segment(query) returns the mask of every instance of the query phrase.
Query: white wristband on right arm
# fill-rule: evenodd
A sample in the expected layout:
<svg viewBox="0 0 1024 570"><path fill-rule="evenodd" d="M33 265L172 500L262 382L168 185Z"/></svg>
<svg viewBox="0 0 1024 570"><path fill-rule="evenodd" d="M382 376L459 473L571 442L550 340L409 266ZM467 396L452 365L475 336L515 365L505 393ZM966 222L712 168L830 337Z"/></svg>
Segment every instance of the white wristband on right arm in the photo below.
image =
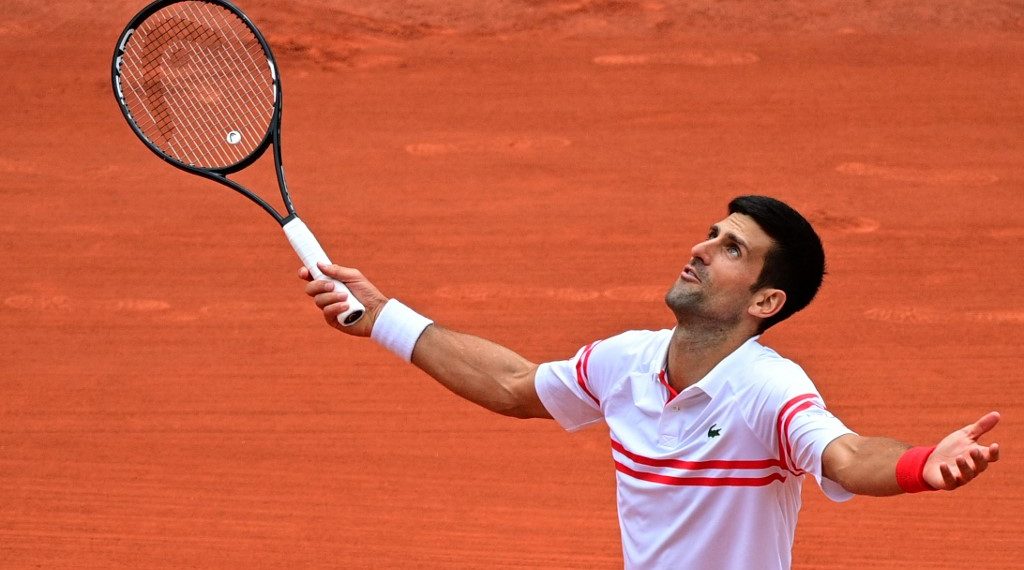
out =
<svg viewBox="0 0 1024 570"><path fill-rule="evenodd" d="M389 299L377 317L371 332L371 338L379 344L401 358L406 362L411 362L412 353L416 343L426 328L434 322L430 318L424 317L395 299Z"/></svg>

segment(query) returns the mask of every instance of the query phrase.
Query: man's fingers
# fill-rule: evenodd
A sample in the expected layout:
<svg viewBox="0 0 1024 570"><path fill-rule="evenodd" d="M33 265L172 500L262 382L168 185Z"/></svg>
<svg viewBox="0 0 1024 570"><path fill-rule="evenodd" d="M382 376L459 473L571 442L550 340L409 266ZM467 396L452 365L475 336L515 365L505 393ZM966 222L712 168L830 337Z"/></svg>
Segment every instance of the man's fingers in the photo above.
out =
<svg viewBox="0 0 1024 570"><path fill-rule="evenodd" d="M343 292L327 292L315 296L314 299L315 303L319 308L324 309L333 304L347 301L348 297L347 293Z"/></svg>
<svg viewBox="0 0 1024 570"><path fill-rule="evenodd" d="M970 457L974 460L976 467L976 472L980 472L987 468L988 464L999 460L999 445L994 443L988 446L980 446L975 448L970 451Z"/></svg>
<svg viewBox="0 0 1024 570"><path fill-rule="evenodd" d="M347 302L341 301L323 307L323 312L325 319L329 324L334 325L338 323L338 317L351 308Z"/></svg>
<svg viewBox="0 0 1024 570"><path fill-rule="evenodd" d="M317 265L322 273L339 281L343 282L364 279L362 273L356 269L330 264L317 263ZM297 271L300 278L306 281L312 281L314 280L309 270L303 266Z"/></svg>
<svg viewBox="0 0 1024 570"><path fill-rule="evenodd" d="M944 463L940 465L940 473L943 479L945 486L944 488L947 490L951 490L955 489L959 485L956 479L953 475L951 469L947 464Z"/></svg>
<svg viewBox="0 0 1024 570"><path fill-rule="evenodd" d="M993 411L980 418L979 420L965 428L969 437L975 441L992 429L997 425L1000 419L1000 413Z"/></svg>
<svg viewBox="0 0 1024 570"><path fill-rule="evenodd" d="M306 294L312 297L323 293L332 292L335 288L335 283L331 281L320 279L309 282L305 288Z"/></svg>
<svg viewBox="0 0 1024 570"><path fill-rule="evenodd" d="M973 462L975 476L983 472L987 467L987 461L981 449L971 449L970 456Z"/></svg>
<svg viewBox="0 0 1024 570"><path fill-rule="evenodd" d="M356 280L363 279L363 276L359 270L332 264L326 264L318 263L318 268L326 275L344 283Z"/></svg>
<svg viewBox="0 0 1024 570"><path fill-rule="evenodd" d="M961 484L965 484L975 477L975 471L966 457L961 456L957 458L956 463L959 473L958 482Z"/></svg>

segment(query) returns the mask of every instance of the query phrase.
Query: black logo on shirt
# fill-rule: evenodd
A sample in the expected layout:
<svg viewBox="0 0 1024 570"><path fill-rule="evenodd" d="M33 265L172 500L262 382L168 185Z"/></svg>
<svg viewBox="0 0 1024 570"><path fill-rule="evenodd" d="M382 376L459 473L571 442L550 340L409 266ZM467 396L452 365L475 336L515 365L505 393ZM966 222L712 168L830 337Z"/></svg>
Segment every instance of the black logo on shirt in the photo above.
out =
<svg viewBox="0 0 1024 570"><path fill-rule="evenodd" d="M712 438L719 437L721 434L721 428L715 430L715 426L718 424L714 424L709 428L708 433L708 438Z"/></svg>

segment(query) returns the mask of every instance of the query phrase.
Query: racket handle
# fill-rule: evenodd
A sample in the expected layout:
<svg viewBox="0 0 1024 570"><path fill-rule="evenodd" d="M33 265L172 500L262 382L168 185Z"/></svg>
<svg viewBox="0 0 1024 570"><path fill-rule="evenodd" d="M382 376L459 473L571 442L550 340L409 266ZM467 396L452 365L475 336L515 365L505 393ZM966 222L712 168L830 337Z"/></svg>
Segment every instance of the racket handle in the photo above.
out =
<svg viewBox="0 0 1024 570"><path fill-rule="evenodd" d="M335 284L335 292L348 292L348 299L349 309L338 316L338 322L343 326L350 326L359 321L365 312L365 308L344 284L323 274L317 266L317 262L327 264L331 263L325 252L309 229L298 217L294 217L282 226L286 236L299 257L314 279L330 281Z"/></svg>

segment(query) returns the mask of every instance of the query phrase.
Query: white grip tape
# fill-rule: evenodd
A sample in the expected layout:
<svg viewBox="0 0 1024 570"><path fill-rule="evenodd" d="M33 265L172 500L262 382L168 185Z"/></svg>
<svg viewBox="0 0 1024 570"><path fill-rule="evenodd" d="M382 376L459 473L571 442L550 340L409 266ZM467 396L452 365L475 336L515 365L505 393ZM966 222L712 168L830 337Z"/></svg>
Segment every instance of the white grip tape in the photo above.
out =
<svg viewBox="0 0 1024 570"><path fill-rule="evenodd" d="M282 226L286 236L304 265L309 271L315 280L326 280L335 283L335 292L344 292L348 294L349 309L338 316L339 323L346 327L358 321L365 312L365 308L344 284L323 274L317 266L317 262L327 264L331 263L325 252L308 228L299 218L295 217Z"/></svg>
<svg viewBox="0 0 1024 570"><path fill-rule="evenodd" d="M412 353L416 343L426 328L434 322L430 318L424 317L395 299L389 299L375 320L371 333L371 338L382 346L398 356L406 362L411 362Z"/></svg>

